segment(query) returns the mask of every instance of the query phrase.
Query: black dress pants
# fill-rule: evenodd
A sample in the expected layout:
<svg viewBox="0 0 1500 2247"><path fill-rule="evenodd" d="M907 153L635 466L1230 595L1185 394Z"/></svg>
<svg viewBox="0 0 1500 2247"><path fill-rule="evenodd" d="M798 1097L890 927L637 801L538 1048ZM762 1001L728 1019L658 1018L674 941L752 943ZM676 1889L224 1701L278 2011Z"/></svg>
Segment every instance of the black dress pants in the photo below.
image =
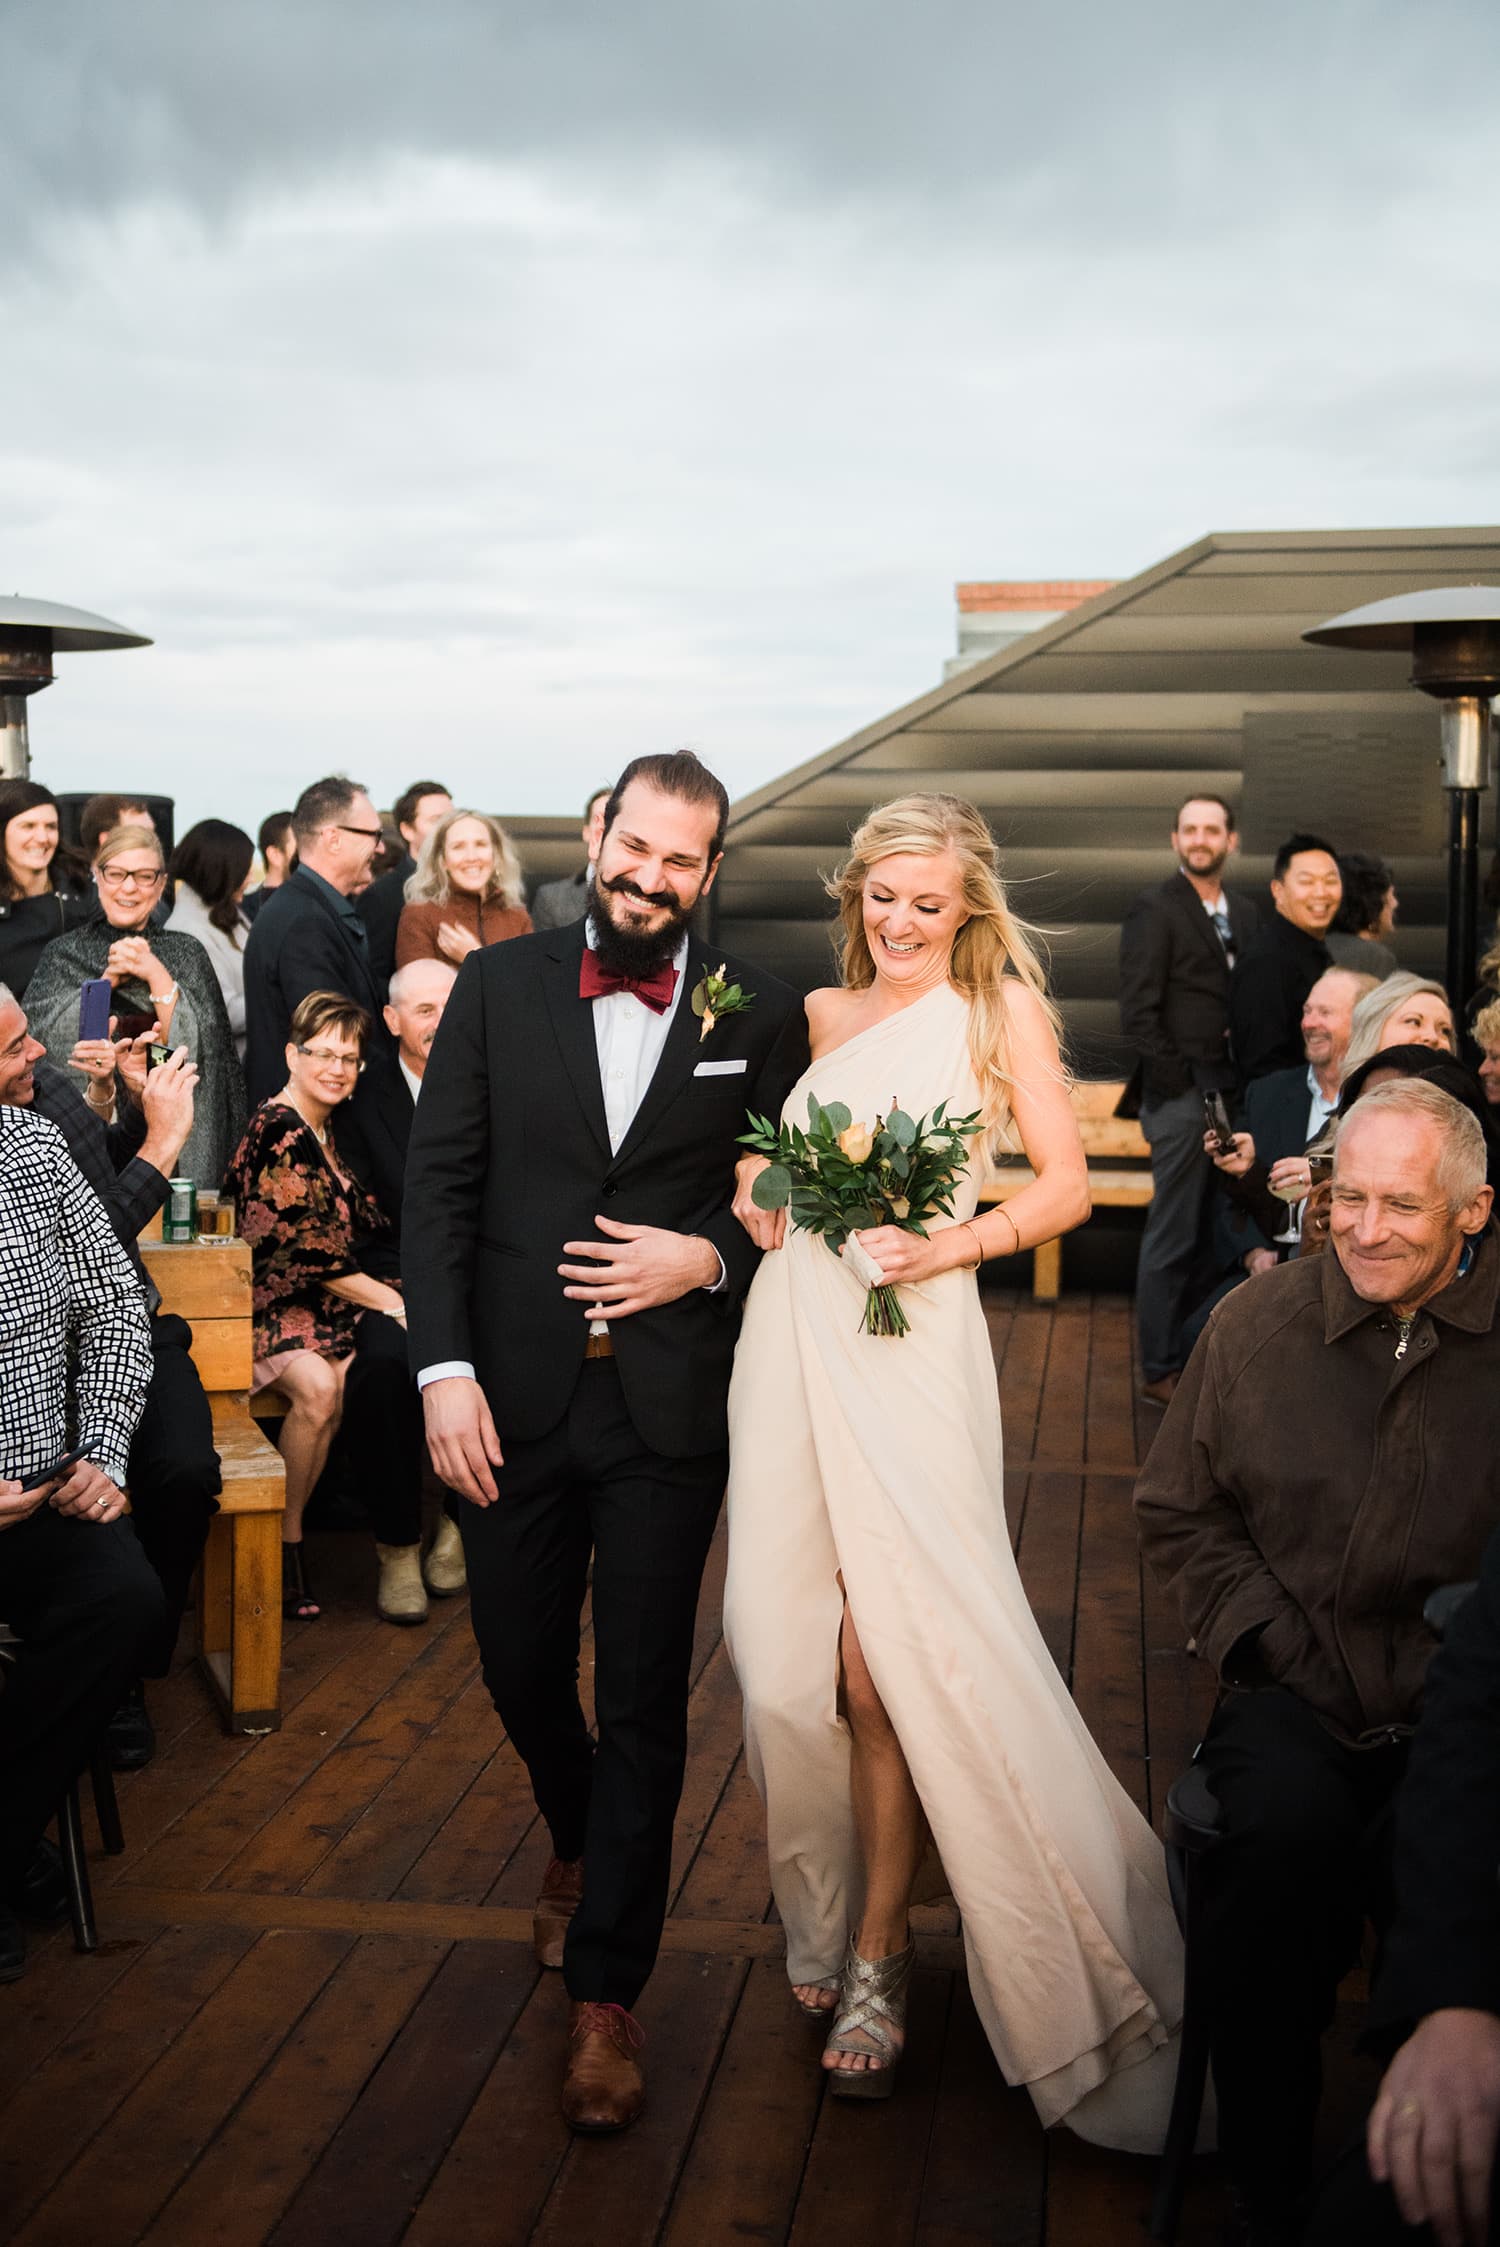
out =
<svg viewBox="0 0 1500 2247"><path fill-rule="evenodd" d="M1390 2186L1377 2184L1369 2172L1363 2135L1350 2145L1319 2185L1304 2236L1304 2247L1435 2247L1435 2235L1429 2225L1406 2226ZM1500 2247L1500 2168L1499 2164L1491 2179L1490 2216L1485 2236L1488 2247Z"/></svg>
<svg viewBox="0 0 1500 2247"><path fill-rule="evenodd" d="M647 1449L633 1427L612 1359L586 1360L564 1421L540 1440L510 1446L497 1477L498 1501L484 1509L455 1499L465 1549L472 1614L485 1680L509 1736L525 1763L557 1857L584 1860L583 1898L567 1937L564 1972L570 1997L633 2006L654 1965L666 1908L674 1821L685 1768L689 1676L698 1594L727 1474L727 1452L674 1460ZM591 1551L597 1748L590 1738L578 1697L580 1618Z"/></svg>
<svg viewBox="0 0 1500 2247"><path fill-rule="evenodd" d="M0 1615L22 1641L0 1687L0 1888L24 1872L70 1781L81 1771L131 1678L139 1672L142 1646L162 1629L165 1595L127 1519L93 1526L46 1506L0 1533Z"/></svg>
<svg viewBox="0 0 1500 2247"><path fill-rule="evenodd" d="M139 1675L158 1678L167 1675L193 1575L201 1557L221 1488L220 1461L213 1444L211 1408L189 1353L192 1336L188 1323L176 1314L158 1313L151 1321L153 1371L144 1409L127 1461L131 1516L139 1543L161 1582L165 1600L160 1621L141 1648Z"/></svg>
<svg viewBox="0 0 1500 2247"><path fill-rule="evenodd" d="M394 1546L417 1544L421 1535L422 1464L426 1453L422 1405L410 1367L406 1330L393 1319L373 1309L362 1314L355 1331L355 1349L345 1380L343 1415L336 1443L336 1471L364 1508L377 1541Z"/></svg>
<svg viewBox="0 0 1500 2247"><path fill-rule="evenodd" d="M1309 2181L1314 2126L1322 2082L1320 2041L1334 2014L1338 1984L1358 1956L1366 1915L1382 1933L1392 1917L1391 1854L1393 1797L1407 1761L1405 1742L1356 1750L1337 1741L1306 1704L1284 1689L1232 1694L1219 1706L1205 1741L1201 1759L1223 1815L1224 1837L1203 1858L1196 1930L1208 2002L1221 2157L1251 2207L1277 2207L1298 2197Z"/></svg>

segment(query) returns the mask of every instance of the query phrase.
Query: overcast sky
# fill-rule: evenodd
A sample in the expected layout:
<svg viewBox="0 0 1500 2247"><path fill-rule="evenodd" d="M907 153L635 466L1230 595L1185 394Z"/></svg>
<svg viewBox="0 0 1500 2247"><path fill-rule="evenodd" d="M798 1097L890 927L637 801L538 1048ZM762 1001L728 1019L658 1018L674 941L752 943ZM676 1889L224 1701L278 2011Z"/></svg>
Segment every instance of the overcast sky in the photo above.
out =
<svg viewBox="0 0 1500 2247"><path fill-rule="evenodd" d="M411 0L6 0L6 105L0 159L6 333L0 391L1 588L100 610L155 639L150 651L59 659L60 682L32 705L34 770L56 788L145 783L248 826L324 768L349 768L384 801L418 772L501 812L566 810L641 749L693 744L741 794L935 683L953 642L956 578L1128 575L1211 529L1500 520L1500 318L1493 281L1499 211L1487 136L1500 10L1435 0L1035 5L947 0L598 1Z"/></svg>

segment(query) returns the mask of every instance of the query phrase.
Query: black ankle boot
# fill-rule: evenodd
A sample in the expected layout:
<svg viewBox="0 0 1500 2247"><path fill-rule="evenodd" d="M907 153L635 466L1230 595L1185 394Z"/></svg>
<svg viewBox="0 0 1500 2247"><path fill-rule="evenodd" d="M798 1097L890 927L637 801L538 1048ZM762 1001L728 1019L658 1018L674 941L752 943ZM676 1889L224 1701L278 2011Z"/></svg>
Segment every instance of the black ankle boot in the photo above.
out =
<svg viewBox="0 0 1500 2247"><path fill-rule="evenodd" d="M143 1769L153 1759L157 1744L155 1731L145 1703L143 1687L140 1681L135 1681L109 1722L106 1735L112 1768L119 1772Z"/></svg>

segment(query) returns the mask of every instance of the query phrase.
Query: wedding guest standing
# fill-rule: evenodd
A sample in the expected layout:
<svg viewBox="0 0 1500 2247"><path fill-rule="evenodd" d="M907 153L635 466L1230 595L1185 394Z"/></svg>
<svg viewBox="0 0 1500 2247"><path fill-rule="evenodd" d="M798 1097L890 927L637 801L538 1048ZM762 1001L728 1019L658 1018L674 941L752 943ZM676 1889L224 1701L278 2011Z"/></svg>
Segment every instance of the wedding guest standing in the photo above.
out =
<svg viewBox="0 0 1500 2247"><path fill-rule="evenodd" d="M436 1472L459 1495L473 1617L486 1685L528 1773L553 1846L533 1926L539 1963L561 1967L572 2007L562 2112L573 2129L598 2133L627 2127L643 2105L642 2035L630 2012L655 1963L668 1895L673 1826L685 1762L688 1684L696 1602L726 1474L725 1402L741 1297L759 1255L730 1212L736 1142L747 1107L776 1112L807 1051L800 1002L775 978L732 967L756 1002L716 1026L706 1046L689 996L704 971L689 937L692 913L716 875L729 801L722 785L688 752L637 759L612 792L586 923L476 951L462 969L439 1030L417 1108L405 1205L404 1267L413 1347ZM597 1746L577 1698L580 1618L591 1558Z"/></svg>
<svg viewBox="0 0 1500 2247"><path fill-rule="evenodd" d="M1393 870L1384 860L1364 852L1345 852L1337 856L1342 888L1342 900L1324 940L1336 964L1380 979L1397 971L1399 963L1391 942L1399 905Z"/></svg>
<svg viewBox="0 0 1500 2247"><path fill-rule="evenodd" d="M1171 2096L1183 1965L1159 1844L1110 1771L1059 1676L1022 1589L1006 1527L996 1369L975 1277L979 1264L1068 1231L1089 1213L1087 1168L1059 1056L1057 1020L1032 943L1005 896L992 836L976 808L950 796L916 794L870 813L831 887L840 908L843 982L806 1000L813 1062L785 1097L784 1117L802 1123L810 1095L868 1122L898 1100L908 1115L981 1115L985 1132L1011 1125L1036 1175L1004 1208L977 1213L983 1134L955 1186L952 1221L920 1234L879 1226L855 1237L909 1303L910 1331L896 1341L861 1332L863 1283L821 1239L753 1206L757 1156L743 1160L736 1209L765 1256L750 1292L730 1396L729 1570L724 1632L745 1698L748 1767L766 1802L772 1879L796 2002L828 2023L822 2063L838 2096L887 2096L901 2057L913 1946L908 1915L928 1831L961 1914L973 2000L1007 2082L1026 2085L1042 2121L1127 2150L1159 2147Z"/></svg>
<svg viewBox="0 0 1500 2247"><path fill-rule="evenodd" d="M281 1091L254 1111L226 1179L236 1197L240 1231L253 1253L254 1393L274 1385L289 1402L279 1441L287 1475L283 1526L283 1609L288 1619L313 1620L322 1612L306 1570L302 1538L304 1510L346 1417L346 1447L361 1499L372 1519L379 1567L378 1611L390 1622L420 1622L428 1611L420 1573L420 1415L406 1370L405 1307L400 1289L359 1269L356 1238L383 1230L384 1217L340 1153L330 1121L358 1083L370 1030L369 1016L339 993L312 993L296 1008L284 1057L286 1079Z"/></svg>
<svg viewBox="0 0 1500 2247"><path fill-rule="evenodd" d="M479 948L531 932L532 921L523 904L520 864L502 826L489 814L454 809L439 821L424 842L416 873L407 885L407 900L396 936L396 960L399 967L419 958L441 959L456 967Z"/></svg>
<svg viewBox="0 0 1500 2247"><path fill-rule="evenodd" d="M245 1043L244 954L250 926L242 907L254 853L248 833L219 819L206 819L194 825L175 847L168 870L175 887L175 899L166 927L193 936L207 952L220 986L239 1058L243 1063Z"/></svg>
<svg viewBox="0 0 1500 2247"><path fill-rule="evenodd" d="M1122 1029L1138 1056L1118 1112L1138 1115L1151 1152L1152 1192L1140 1248L1135 1297L1145 1398L1156 1405L1168 1403L1186 1355L1182 1323L1194 1300L1193 1278L1205 1255L1213 1173L1203 1150L1204 1094L1233 1094L1237 1081L1229 1044L1229 981L1236 961L1260 923L1252 900L1225 886L1222 875L1238 846L1235 813L1221 797L1194 794L1181 805L1170 838L1178 869L1167 882L1140 895L1127 914L1120 937L1119 1003Z"/></svg>
<svg viewBox="0 0 1500 2247"><path fill-rule="evenodd" d="M373 1018L382 997L370 963L368 934L355 901L382 839L381 823L363 786L341 775L331 775L308 786L292 814L298 857L296 866L255 919L245 956L247 1088L252 1107L275 1093L284 1081L284 1055L293 1014L302 1000L314 991L340 992Z"/></svg>
<svg viewBox="0 0 1500 2247"><path fill-rule="evenodd" d="M586 909L589 882L592 877L602 836L604 815L611 791L606 788L594 791L586 807L581 834L586 863L573 875L538 886L531 902L531 913L535 928L542 929L567 926L582 918Z"/></svg>
<svg viewBox="0 0 1500 2247"><path fill-rule="evenodd" d="M451 792L439 781L429 779L412 782L396 800L391 813L402 844L401 854L387 872L381 873L359 897L359 911L368 931L371 969L383 997L395 968L397 930L406 899L406 886L417 869L418 855L429 832L452 807Z"/></svg>
<svg viewBox="0 0 1500 2247"><path fill-rule="evenodd" d="M1315 835L1297 832L1276 853L1271 886L1274 913L1237 958L1230 991L1230 1042L1242 1082L1299 1064L1301 1057L1300 1017L1308 992L1333 961L1325 939L1343 895L1338 863L1331 846Z"/></svg>
<svg viewBox="0 0 1500 2247"><path fill-rule="evenodd" d="M154 830L121 826L103 838L93 867L98 909L85 925L54 941L42 955L26 995L31 1031L50 1052L70 1052L78 1037L80 988L87 979L104 978L112 983L118 1036L135 1036L156 1025L165 1044L185 1048L199 1075L192 1129L181 1152L182 1173L203 1187L216 1188L246 1120L244 1078L219 983L204 946L185 932L150 925L166 878L161 844Z"/></svg>
<svg viewBox="0 0 1500 2247"><path fill-rule="evenodd" d="M257 834L257 850L263 871L260 884L246 892L242 906L247 919L253 922L266 901L287 879L296 861L296 847L291 811L275 811L263 820Z"/></svg>
<svg viewBox="0 0 1500 2247"><path fill-rule="evenodd" d="M45 945L90 918L93 902L87 879L59 847L59 820L55 797L44 786L27 779L0 781L0 979L18 999L23 997Z"/></svg>

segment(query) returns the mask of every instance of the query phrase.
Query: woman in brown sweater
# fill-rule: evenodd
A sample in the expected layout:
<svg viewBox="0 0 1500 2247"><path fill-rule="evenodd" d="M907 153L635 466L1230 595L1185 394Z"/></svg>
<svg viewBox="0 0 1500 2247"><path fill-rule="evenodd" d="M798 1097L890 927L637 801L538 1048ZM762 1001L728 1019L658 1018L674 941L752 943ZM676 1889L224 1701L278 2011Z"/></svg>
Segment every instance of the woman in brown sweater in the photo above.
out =
<svg viewBox="0 0 1500 2247"><path fill-rule="evenodd" d="M396 967L421 959L434 959L459 967L470 951L532 931L533 923L522 902L521 869L513 847L498 821L488 814L456 808L439 821L423 843L416 873L409 880L396 938Z"/></svg>

